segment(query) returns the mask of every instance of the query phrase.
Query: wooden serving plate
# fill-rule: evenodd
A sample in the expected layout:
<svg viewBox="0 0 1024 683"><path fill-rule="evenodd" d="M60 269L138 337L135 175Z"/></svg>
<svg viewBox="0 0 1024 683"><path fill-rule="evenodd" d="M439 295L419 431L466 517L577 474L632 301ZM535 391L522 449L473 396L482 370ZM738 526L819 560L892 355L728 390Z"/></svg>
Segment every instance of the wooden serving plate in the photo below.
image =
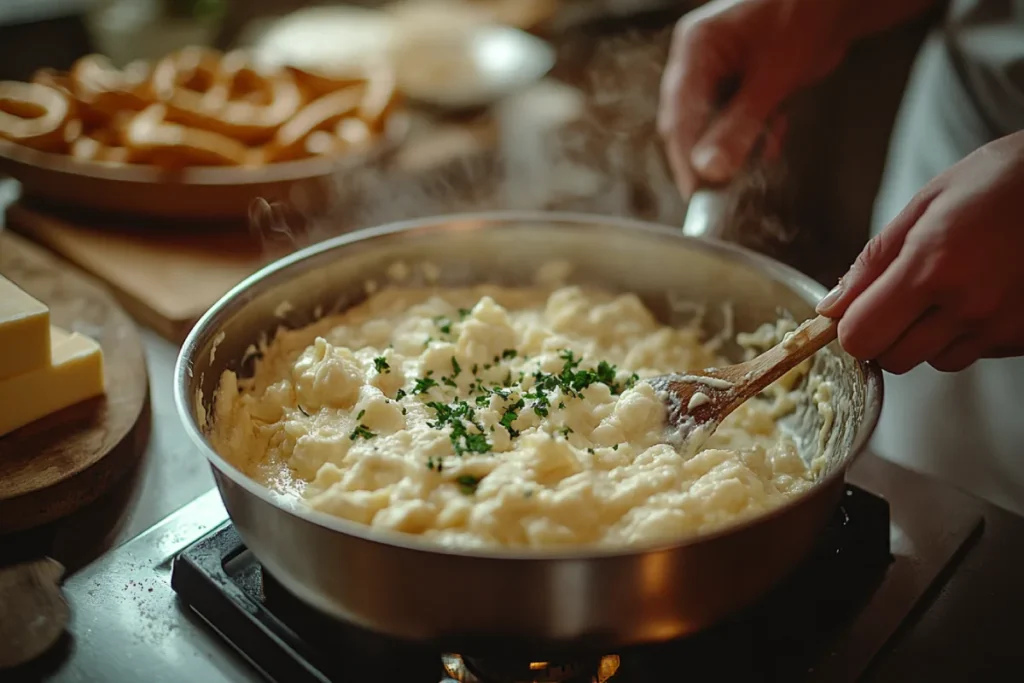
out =
<svg viewBox="0 0 1024 683"><path fill-rule="evenodd" d="M148 418L149 402L148 378L143 347L135 325L108 293L86 276L18 236L3 232L0 236L0 273L49 306L53 323L65 329L82 332L99 341L104 353L106 396L91 399L35 421L0 438L0 534L32 528L64 516L95 500L129 472L142 454L148 434Z"/></svg>
<svg viewBox="0 0 1024 683"><path fill-rule="evenodd" d="M357 171L360 166L380 161L396 151L408 136L412 119L405 111L391 116L379 142L364 152L331 157L322 156L249 168L235 167L195 167L178 170L162 169L151 165L80 161L66 155L39 151L0 139L0 175L5 173L21 182L23 195L66 206L106 213L165 218L218 220L243 218L248 215L252 201L257 198L314 205L305 207L315 211L317 201L328 201L332 182L338 176Z"/></svg>

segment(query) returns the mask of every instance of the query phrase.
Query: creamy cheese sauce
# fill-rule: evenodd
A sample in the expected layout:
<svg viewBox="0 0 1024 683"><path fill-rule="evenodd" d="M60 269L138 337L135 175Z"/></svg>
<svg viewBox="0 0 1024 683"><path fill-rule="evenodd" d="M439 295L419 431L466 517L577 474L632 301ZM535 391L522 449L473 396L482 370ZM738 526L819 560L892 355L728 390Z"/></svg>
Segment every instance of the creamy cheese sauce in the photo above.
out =
<svg viewBox="0 0 1024 683"><path fill-rule="evenodd" d="M774 508L813 485L813 474L775 421L797 407L796 385L809 368L807 362L775 383L765 397L749 401L729 416L696 454L672 447L663 401L643 379L670 372L691 373L724 363L696 330L662 326L637 297L569 287L510 289L485 286L463 289L385 287L354 308L299 330L281 331L265 349L251 379L225 372L218 387L210 436L214 448L245 473L275 490L295 493L314 509L366 525L419 535L453 547L543 547L587 544L609 546L678 539L715 530ZM829 387L819 382L812 399L820 411L829 415ZM780 331L768 325L750 339L764 341Z"/></svg>
<svg viewBox="0 0 1024 683"><path fill-rule="evenodd" d="M688 402L687 409L692 411L696 408L711 402L710 397L705 393L698 391L693 394Z"/></svg>

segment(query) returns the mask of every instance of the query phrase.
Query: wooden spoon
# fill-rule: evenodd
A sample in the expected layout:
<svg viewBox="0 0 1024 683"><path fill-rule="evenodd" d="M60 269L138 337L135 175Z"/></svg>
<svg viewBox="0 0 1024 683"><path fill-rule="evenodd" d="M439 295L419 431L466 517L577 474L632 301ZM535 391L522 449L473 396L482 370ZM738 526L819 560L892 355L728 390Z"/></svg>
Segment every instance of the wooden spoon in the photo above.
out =
<svg viewBox="0 0 1024 683"><path fill-rule="evenodd" d="M838 321L821 316L806 321L774 347L749 361L720 368L707 369L695 374L675 374L663 375L646 380L660 392L664 392L667 405L669 423L679 429L680 437L694 451L702 445L724 419L739 406L762 391L800 363L837 338Z"/></svg>

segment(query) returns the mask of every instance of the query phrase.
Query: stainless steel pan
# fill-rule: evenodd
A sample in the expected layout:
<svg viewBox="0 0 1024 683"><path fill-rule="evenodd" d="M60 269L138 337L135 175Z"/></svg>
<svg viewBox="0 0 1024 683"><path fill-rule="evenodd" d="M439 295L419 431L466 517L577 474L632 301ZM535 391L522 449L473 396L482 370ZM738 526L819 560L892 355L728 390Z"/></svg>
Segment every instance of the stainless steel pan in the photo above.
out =
<svg viewBox="0 0 1024 683"><path fill-rule="evenodd" d="M333 239L301 251L260 271L227 294L202 318L184 344L176 367L175 399L190 436L210 462L225 505L242 538L271 574L300 599L329 615L387 636L424 641L451 651L483 653L520 647L536 653L583 648L602 649L675 638L703 629L755 600L788 574L804 558L838 504L847 467L866 442L881 407L881 373L833 348L817 356L814 372L827 374L839 388L835 426L830 433L824 472L812 490L773 513L715 534L679 543L614 550L577 549L544 551L504 550L457 552L441 549L416 537L383 532L308 510L251 481L213 451L204 435L216 384L224 369L246 370L239 366L248 346L283 323L275 314L283 300L291 303L290 325L313 321L315 312L342 309L362 298L366 281L381 280L390 263L428 261L440 265L443 284L528 283L538 265L553 258L574 264L572 281L637 293L665 319L673 317L665 299L670 292L707 304L710 311L731 303L737 330L750 330L784 310L801 319L825 292L817 283L784 265L728 244L680 235L678 230L626 220L571 214L506 213L450 216L398 224ZM791 428L812 445L821 419L806 405L792 419ZM712 194L703 219L691 210L690 232L703 232L721 206ZM723 322L709 316L711 328Z"/></svg>

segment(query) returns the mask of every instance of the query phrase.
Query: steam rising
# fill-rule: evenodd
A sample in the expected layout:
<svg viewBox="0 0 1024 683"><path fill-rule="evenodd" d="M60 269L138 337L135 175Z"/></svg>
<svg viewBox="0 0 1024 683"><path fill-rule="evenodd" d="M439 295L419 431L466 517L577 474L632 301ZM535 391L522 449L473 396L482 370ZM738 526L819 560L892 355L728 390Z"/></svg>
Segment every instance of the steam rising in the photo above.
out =
<svg viewBox="0 0 1024 683"><path fill-rule="evenodd" d="M299 241L296 234L289 224L288 215L292 212L291 207L280 202L271 203L261 197L252 202L249 213L250 232L258 242L263 252L267 253L279 251L280 245L297 245Z"/></svg>
<svg viewBox="0 0 1024 683"><path fill-rule="evenodd" d="M639 218L669 225L682 225L686 208L673 183L655 127L659 88L670 33L667 29L654 36L647 32L601 40L595 47L592 38L562 45L560 64L569 64L557 79L546 80L495 105L493 112L499 132L493 150L485 145L426 169L404 169L386 161L339 173L314 196L295 195L287 206L256 200L250 213L251 232L268 255L284 248L300 247L341 233L400 220L461 212L496 210L561 210ZM783 175L779 168L759 166L734 183L726 237L753 248L776 254L794 240L795 230L776 215L785 197L777 197ZM326 197L328 209L318 206Z"/></svg>

